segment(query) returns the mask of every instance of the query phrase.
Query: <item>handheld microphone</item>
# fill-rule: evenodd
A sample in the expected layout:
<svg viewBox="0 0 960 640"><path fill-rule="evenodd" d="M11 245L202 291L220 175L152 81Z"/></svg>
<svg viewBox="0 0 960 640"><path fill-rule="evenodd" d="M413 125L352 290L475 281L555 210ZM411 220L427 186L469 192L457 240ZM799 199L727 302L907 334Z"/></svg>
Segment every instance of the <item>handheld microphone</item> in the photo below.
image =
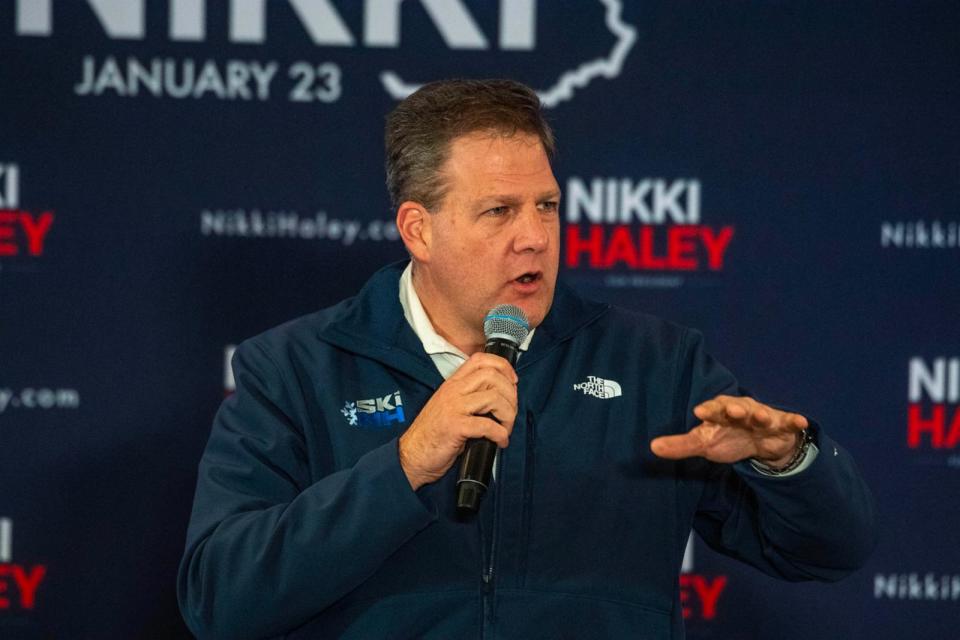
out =
<svg viewBox="0 0 960 640"><path fill-rule="evenodd" d="M457 511L466 514L474 514L478 511L481 500L489 484L497 449L496 443L484 438L468 439L461 461L457 482ZM515 366L520 353L520 347L529 332L529 323L522 309L514 305L502 304L493 308L487 315L484 321L485 346L484 352L499 355ZM493 415L488 413L486 417L496 420Z"/></svg>

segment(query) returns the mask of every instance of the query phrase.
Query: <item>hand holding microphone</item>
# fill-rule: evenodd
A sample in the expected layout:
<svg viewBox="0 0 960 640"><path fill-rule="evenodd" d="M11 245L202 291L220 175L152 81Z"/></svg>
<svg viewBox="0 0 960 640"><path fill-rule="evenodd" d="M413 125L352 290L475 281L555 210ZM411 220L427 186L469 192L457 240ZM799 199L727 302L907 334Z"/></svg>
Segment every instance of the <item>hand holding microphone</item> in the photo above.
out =
<svg viewBox="0 0 960 640"><path fill-rule="evenodd" d="M449 378L438 389L420 412L408 430L401 436L399 444L400 463L413 489L438 480L448 471L471 439L490 443L494 453L497 447L507 447L517 411L517 377L509 360L495 352L474 354ZM489 325L495 334L486 331L489 350L492 335L497 343L508 339L505 335L513 335L517 349L527 334L526 319L517 307L512 313L493 313L503 305L492 310L488 316L503 316L517 319L512 322L524 330L518 338L517 328L510 334L495 330L503 322L509 322L502 317L494 318L496 325L485 321L485 328Z"/></svg>
<svg viewBox="0 0 960 640"><path fill-rule="evenodd" d="M490 482L498 444L487 439L471 439L467 444L461 460L457 483L457 491L456 502L458 511L469 514L477 512L482 498ZM496 355L508 361L512 369L518 359L521 345L529 332L529 324L523 311L518 307L506 304L497 306L488 313L484 322L485 345L484 353ZM486 414L490 418L497 420L496 415Z"/></svg>
<svg viewBox="0 0 960 640"><path fill-rule="evenodd" d="M512 366L528 331L526 318L520 309L511 305L499 305L488 314L484 324L488 352L474 354L451 376L436 391L400 439L400 464L414 490L443 477L464 450L468 441L488 442L492 451L487 458L490 466L484 483L482 471L477 478L473 471L466 478L483 482L481 497L487 485L497 447L507 447L517 412L517 376ZM516 353L511 360L509 356L511 347ZM506 348L506 357L499 354ZM478 460L476 453L469 459ZM460 481L465 477L461 468Z"/></svg>

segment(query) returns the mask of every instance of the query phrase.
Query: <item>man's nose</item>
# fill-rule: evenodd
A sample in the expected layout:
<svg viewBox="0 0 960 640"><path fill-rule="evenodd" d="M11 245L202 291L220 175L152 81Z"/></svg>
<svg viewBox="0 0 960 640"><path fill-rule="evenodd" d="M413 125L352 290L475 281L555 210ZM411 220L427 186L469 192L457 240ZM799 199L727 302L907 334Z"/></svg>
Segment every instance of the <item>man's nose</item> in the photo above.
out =
<svg viewBox="0 0 960 640"><path fill-rule="evenodd" d="M528 251L537 252L545 251L549 243L550 235L542 214L536 206L525 207L518 218L515 239L515 251L520 252Z"/></svg>

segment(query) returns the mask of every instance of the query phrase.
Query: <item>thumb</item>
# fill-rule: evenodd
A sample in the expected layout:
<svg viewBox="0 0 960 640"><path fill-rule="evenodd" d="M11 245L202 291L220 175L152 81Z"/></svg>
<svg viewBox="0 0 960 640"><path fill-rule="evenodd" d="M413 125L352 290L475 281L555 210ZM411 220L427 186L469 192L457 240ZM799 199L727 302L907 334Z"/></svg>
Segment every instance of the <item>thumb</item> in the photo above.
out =
<svg viewBox="0 0 960 640"><path fill-rule="evenodd" d="M665 436L658 437L652 440L650 446L653 453L659 457L670 459L681 459L703 455L704 451L703 445L700 439L692 431L685 434Z"/></svg>

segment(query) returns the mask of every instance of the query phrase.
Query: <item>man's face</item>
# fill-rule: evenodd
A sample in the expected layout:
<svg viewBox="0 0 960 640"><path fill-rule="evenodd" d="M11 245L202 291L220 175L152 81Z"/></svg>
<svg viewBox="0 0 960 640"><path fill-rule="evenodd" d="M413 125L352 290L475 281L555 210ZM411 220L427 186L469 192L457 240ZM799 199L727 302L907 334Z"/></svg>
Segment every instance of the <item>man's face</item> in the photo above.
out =
<svg viewBox="0 0 960 640"><path fill-rule="evenodd" d="M551 305L557 277L559 256L559 187L538 137L520 132L510 137L478 133L461 136L452 142L449 157L443 168L448 193L437 210L427 215L424 222L425 258L418 263L419 293L437 331L448 336L482 335L482 321L489 310L499 304L513 304L523 309L533 327L541 324Z"/></svg>

